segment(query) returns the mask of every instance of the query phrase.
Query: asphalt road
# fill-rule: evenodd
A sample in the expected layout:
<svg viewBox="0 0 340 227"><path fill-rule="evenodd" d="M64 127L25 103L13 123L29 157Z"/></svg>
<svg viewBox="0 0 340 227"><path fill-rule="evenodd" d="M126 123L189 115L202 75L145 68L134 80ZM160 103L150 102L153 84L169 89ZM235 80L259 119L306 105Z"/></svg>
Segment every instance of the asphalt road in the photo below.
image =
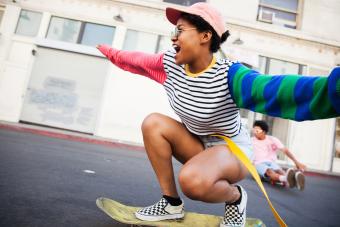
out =
<svg viewBox="0 0 340 227"><path fill-rule="evenodd" d="M126 226L113 221L96 207L95 202L97 197L109 197L129 205L142 206L149 205L157 201L160 197L160 190L154 174L145 153L139 149L123 145L108 146L55 138L24 132L15 131L7 129L0 129L0 227L56 227L62 226L101 227ZM289 226L307 227L316 226L340 226L340 177L309 175L307 179L306 189L302 192L295 189L280 188L264 184L276 209ZM249 194L247 212L249 217L260 218L268 226L277 226L265 199L252 179L248 178L241 182ZM223 204L207 204L185 198L186 210L219 215L223 214ZM180 167L179 163L175 162L174 166L177 173Z"/></svg>

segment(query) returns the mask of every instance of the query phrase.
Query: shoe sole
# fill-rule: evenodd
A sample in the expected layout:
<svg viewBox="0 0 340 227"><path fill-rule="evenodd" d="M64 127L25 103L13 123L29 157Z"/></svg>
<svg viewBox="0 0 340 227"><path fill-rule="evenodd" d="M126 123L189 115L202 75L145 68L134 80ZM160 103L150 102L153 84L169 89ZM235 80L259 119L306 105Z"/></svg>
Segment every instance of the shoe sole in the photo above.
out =
<svg viewBox="0 0 340 227"><path fill-rule="evenodd" d="M301 191L303 191L305 186L305 178L303 174L299 172L298 172L295 177L297 184L297 188Z"/></svg>
<svg viewBox="0 0 340 227"><path fill-rule="evenodd" d="M169 215L155 216L150 216L152 215L148 216L142 215L136 212L135 214L136 218L137 218L144 221L160 221L164 220L179 219L183 219L184 217L184 213L174 214Z"/></svg>
<svg viewBox="0 0 340 227"><path fill-rule="evenodd" d="M221 223L220 223L219 227L245 227L246 226L246 222L245 222L240 225L228 225Z"/></svg>
<svg viewBox="0 0 340 227"><path fill-rule="evenodd" d="M287 182L289 187L292 188L296 186L295 171L292 169L288 169L287 172Z"/></svg>
<svg viewBox="0 0 340 227"><path fill-rule="evenodd" d="M220 227L245 227L245 223L244 225L237 225L239 226L235 225L228 225L220 224Z"/></svg>

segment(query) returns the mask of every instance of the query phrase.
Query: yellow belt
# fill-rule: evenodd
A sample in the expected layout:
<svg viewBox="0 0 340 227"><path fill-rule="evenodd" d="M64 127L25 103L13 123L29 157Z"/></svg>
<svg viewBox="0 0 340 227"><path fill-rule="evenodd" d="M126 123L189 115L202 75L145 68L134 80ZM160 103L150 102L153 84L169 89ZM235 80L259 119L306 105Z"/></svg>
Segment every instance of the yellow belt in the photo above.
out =
<svg viewBox="0 0 340 227"><path fill-rule="evenodd" d="M230 138L220 135L213 135L222 138L227 144L227 145L233 154L244 164L255 180L262 191L267 201L276 220L280 226L281 227L285 227L287 226L273 206L268 196L260 178L255 168L249 159L241 150Z"/></svg>

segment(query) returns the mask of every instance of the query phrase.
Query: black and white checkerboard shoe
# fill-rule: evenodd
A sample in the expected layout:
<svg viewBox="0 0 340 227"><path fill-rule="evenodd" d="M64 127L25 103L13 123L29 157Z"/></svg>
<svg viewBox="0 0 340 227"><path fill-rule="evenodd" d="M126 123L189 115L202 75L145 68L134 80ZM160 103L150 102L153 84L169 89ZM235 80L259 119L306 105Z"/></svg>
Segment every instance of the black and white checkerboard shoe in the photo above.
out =
<svg viewBox="0 0 340 227"><path fill-rule="evenodd" d="M220 227L245 227L246 217L247 195L246 191L240 186L238 185L241 191L241 201L237 204L234 203L232 204L225 203L225 215L223 220L220 225Z"/></svg>
<svg viewBox="0 0 340 227"><path fill-rule="evenodd" d="M173 206L164 198L163 197L160 201L153 205L143 208L135 213L135 215L138 219L148 221L156 221L172 219L180 219L184 217L184 205L183 201L182 204L177 206Z"/></svg>

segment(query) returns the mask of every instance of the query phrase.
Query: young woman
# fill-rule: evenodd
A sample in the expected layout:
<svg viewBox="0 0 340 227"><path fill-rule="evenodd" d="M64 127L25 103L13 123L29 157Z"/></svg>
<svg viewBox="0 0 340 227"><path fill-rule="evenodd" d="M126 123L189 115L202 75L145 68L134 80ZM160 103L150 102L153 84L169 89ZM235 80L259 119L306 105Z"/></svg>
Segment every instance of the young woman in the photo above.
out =
<svg viewBox="0 0 340 227"><path fill-rule="evenodd" d="M122 51L114 49L106 45L101 45L97 47L113 64L125 70L151 78L163 86L167 94L170 105L182 121L180 122L162 114L154 113L146 117L142 124L142 130L145 148L149 159L157 176L163 195L159 202L144 208L136 213L137 218L151 221L182 218L184 215L183 202L179 197L175 182L172 161L173 156L183 164L178 177L180 186L184 194L191 199L212 203L225 203L225 216L220 226L245 226L247 194L242 186L235 184L245 178L248 172L244 165L234 156L225 144L224 140L210 135L217 134L226 136L232 139L251 160L252 150L250 137L242 125L240 120L239 107L245 108L277 116L298 120L332 117L339 115L340 111L339 98L339 93L333 85L328 88L323 84L328 84L327 78L316 85L316 96L319 89L321 95L317 101L313 100L314 96L305 96L300 100L296 100L290 96L285 86L294 86L294 80L285 80L264 76L250 70L239 63L224 59L216 59L213 54L227 38L229 34L225 28L223 19L218 11L206 3L197 3L189 7L180 9L166 8L166 15L169 21L176 26L171 39L173 43L173 49L161 54L147 54L139 52ZM329 95L330 105L322 113L318 112L319 108L315 108L320 98L326 99ZM312 82L306 77L299 77L305 79L302 85L309 89ZM339 81L340 74L338 69L334 76L329 76L334 80ZM268 90L277 95L266 98L260 93L265 92L268 97ZM279 93L278 85L285 89L286 94ZM280 110L280 104L291 107ZM291 108L296 108L296 114L292 113ZM284 96L275 101L269 99ZM274 80L273 85L268 79ZM313 101L312 105L305 104Z"/></svg>

